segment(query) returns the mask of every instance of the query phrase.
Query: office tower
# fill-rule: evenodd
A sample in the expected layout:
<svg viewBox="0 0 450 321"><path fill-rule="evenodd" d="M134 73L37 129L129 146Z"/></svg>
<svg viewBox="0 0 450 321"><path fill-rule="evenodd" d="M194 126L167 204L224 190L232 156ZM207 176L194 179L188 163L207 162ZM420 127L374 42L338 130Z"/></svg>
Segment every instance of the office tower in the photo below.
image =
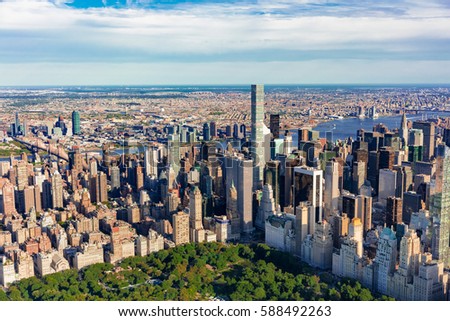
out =
<svg viewBox="0 0 450 321"><path fill-rule="evenodd" d="M244 232L249 232L253 230L253 205L251 201L253 193L252 189L253 185L253 161L249 159L245 159L243 155L233 156L225 156L225 165L226 186L228 191L233 183L235 184L237 192L237 208L242 230Z"/></svg>
<svg viewBox="0 0 450 321"><path fill-rule="evenodd" d="M56 171L52 177L51 187L52 201L52 208L55 209L59 208L63 208L63 181L61 175Z"/></svg>
<svg viewBox="0 0 450 321"><path fill-rule="evenodd" d="M241 230L240 218L239 217L238 208L237 191L234 185L233 180L227 192L226 204L226 208L227 218L230 223L230 235L227 237L230 239L239 239Z"/></svg>
<svg viewBox="0 0 450 321"><path fill-rule="evenodd" d="M210 141L211 139L211 131L210 127L208 123L204 123L203 126L203 140L206 141Z"/></svg>
<svg viewBox="0 0 450 321"><path fill-rule="evenodd" d="M114 191L120 188L120 170L118 166L113 166L110 168L110 172L111 190Z"/></svg>
<svg viewBox="0 0 450 321"><path fill-rule="evenodd" d="M306 165L312 167L318 167L319 165L319 157L322 150L323 149L321 143L317 141L310 141L303 143L302 148L302 149L305 153L306 157Z"/></svg>
<svg viewBox="0 0 450 321"><path fill-rule="evenodd" d="M403 193L403 202L402 215L402 219L404 223L409 225L410 224L411 216L412 214L418 212L421 208L422 210L422 199L421 195L413 191L410 191Z"/></svg>
<svg viewBox="0 0 450 321"><path fill-rule="evenodd" d="M407 122L406 114L404 112L402 116L401 126L399 130L399 135L402 140L404 148L408 146L408 140L409 136Z"/></svg>
<svg viewBox="0 0 450 321"><path fill-rule="evenodd" d="M233 138L235 139L239 139L240 135L239 125L236 122L233 126Z"/></svg>
<svg viewBox="0 0 450 321"><path fill-rule="evenodd" d="M367 174L367 178L370 182L372 187L377 192L378 192L379 170L379 157L380 155L378 151L372 151L370 152L369 153L369 160Z"/></svg>
<svg viewBox="0 0 450 321"><path fill-rule="evenodd" d="M255 223L259 228L264 229L266 220L271 216L276 215L277 211L275 201L273 195L273 190L271 184L265 184L263 187L261 201L258 210L258 219L256 223Z"/></svg>
<svg viewBox="0 0 450 321"><path fill-rule="evenodd" d="M413 162L415 163L423 160L423 146L414 146L410 145L408 148L408 160L409 162Z"/></svg>
<svg viewBox="0 0 450 321"><path fill-rule="evenodd" d="M227 125L226 128L226 135L227 137L231 137L232 135L232 127L229 125Z"/></svg>
<svg viewBox="0 0 450 321"><path fill-rule="evenodd" d="M366 168L367 168L369 161L369 153L367 149L363 149L359 148L353 154L355 163L356 162L360 161L364 163L365 163Z"/></svg>
<svg viewBox="0 0 450 321"><path fill-rule="evenodd" d="M9 216L10 215L16 212L15 207L15 196L14 185L7 179L0 179L1 192L0 199L1 197L0 208L0 213L2 213Z"/></svg>
<svg viewBox="0 0 450 321"><path fill-rule="evenodd" d="M387 169L381 169L379 172L378 201L384 206L386 206L387 198L391 196L395 196L396 194L397 180L397 173L398 172Z"/></svg>
<svg viewBox="0 0 450 321"><path fill-rule="evenodd" d="M341 196L342 201L341 206L341 212L347 214L348 218L351 220L356 217L358 217L359 201L361 200L357 198L356 195L346 192L344 192Z"/></svg>
<svg viewBox="0 0 450 321"><path fill-rule="evenodd" d="M339 188L339 165L336 161L331 161L327 163L325 170L325 177L324 200L324 215L325 219L329 219L329 218L339 207L339 197L340 193Z"/></svg>
<svg viewBox="0 0 450 321"><path fill-rule="evenodd" d="M174 172L178 173L180 166L180 145L179 134L173 134L168 136L168 166L172 168L173 168Z"/></svg>
<svg viewBox="0 0 450 321"><path fill-rule="evenodd" d="M394 227L394 229L396 229L396 225L403 222L402 219L402 211L403 203L401 198L393 197L395 196L391 196L387 198L386 213L386 226L390 228L390 227Z"/></svg>
<svg viewBox="0 0 450 321"><path fill-rule="evenodd" d="M364 142L367 142L368 150L370 152L379 150L380 147L383 146L383 141L384 135L378 132L364 132L363 137Z"/></svg>
<svg viewBox="0 0 450 321"><path fill-rule="evenodd" d="M366 232L372 228L372 216L373 202L372 197L363 195L358 195L357 198L357 217L362 220L361 221L363 225L364 236Z"/></svg>
<svg viewBox="0 0 450 321"><path fill-rule="evenodd" d="M72 114L72 134L74 135L78 135L81 133L80 120L80 115L78 111L73 111Z"/></svg>
<svg viewBox="0 0 450 321"><path fill-rule="evenodd" d="M428 162L434 155L435 147L435 127L434 123L430 122L422 121L414 121L413 124L413 128L422 130L423 134L423 160Z"/></svg>
<svg viewBox="0 0 450 321"><path fill-rule="evenodd" d="M190 240L193 242L204 242L205 236L203 227L202 206L202 195L199 188L197 186L193 186L189 194L189 205L190 227L190 233L191 235ZM203 231L203 233L200 232Z"/></svg>
<svg viewBox="0 0 450 321"><path fill-rule="evenodd" d="M83 171L83 158L82 154L81 154L78 146L74 146L72 151L69 152L69 169L72 170L74 169L79 173Z"/></svg>
<svg viewBox="0 0 450 321"><path fill-rule="evenodd" d="M253 150L252 152L252 156L254 163L254 171L253 184L256 186L260 185L263 179L263 174L265 162L264 141L264 85L251 85L251 121L252 125L251 132L251 141Z"/></svg>
<svg viewBox="0 0 450 321"><path fill-rule="evenodd" d="M273 138L275 139L279 138L280 130L280 115L278 114L271 114L270 117L270 131L272 135Z"/></svg>
<svg viewBox="0 0 450 321"><path fill-rule="evenodd" d="M395 154L393 149L390 147L383 147L380 149L379 156L379 169L393 169L394 163Z"/></svg>
<svg viewBox="0 0 450 321"><path fill-rule="evenodd" d="M389 285L390 275L395 271L395 267L397 258L397 239L395 234L392 230L388 228L384 228L379 238L377 248L376 255L374 261L375 268L374 271L374 278L375 290L381 293L387 294Z"/></svg>
<svg viewBox="0 0 450 321"><path fill-rule="evenodd" d="M179 245L189 243L190 239L189 238L189 230L190 216L187 214L183 212L177 212L179 213L173 215L172 217L173 231L173 242L177 245Z"/></svg>
<svg viewBox="0 0 450 321"><path fill-rule="evenodd" d="M435 222L434 227L432 245L433 252L432 250L433 259L443 262L445 267L450 266L449 240L450 224L450 149L444 146L443 150L438 149L438 155L436 161L437 168L434 180L431 183L431 187L432 193L430 203L430 214Z"/></svg>
<svg viewBox="0 0 450 321"><path fill-rule="evenodd" d="M352 185L352 191L355 195L359 194L360 189L363 185L365 181L366 175L366 163L362 162L363 161L353 162Z"/></svg>
<svg viewBox="0 0 450 321"><path fill-rule="evenodd" d="M99 197L99 192L98 175L90 177L89 178L89 188L90 198L93 204L99 202L100 196Z"/></svg>
<svg viewBox="0 0 450 321"><path fill-rule="evenodd" d="M292 153L293 141L291 133L288 131L286 131L284 136L283 143L283 149L282 153L287 156L288 156Z"/></svg>
<svg viewBox="0 0 450 321"><path fill-rule="evenodd" d="M273 191L273 196L275 203L275 207L277 208L280 203L280 161L274 160L270 160L272 161L267 162L265 167L264 176L264 183L270 185Z"/></svg>
<svg viewBox="0 0 450 321"><path fill-rule="evenodd" d="M97 162L95 158L91 158L91 160L89 162L89 173L91 177L94 176L96 176L98 173L98 169Z"/></svg>
<svg viewBox="0 0 450 321"><path fill-rule="evenodd" d="M107 178L105 173L101 172L100 173L98 176L98 180L99 188L98 186L99 194L99 202L106 202L108 201L107 188Z"/></svg>
<svg viewBox="0 0 450 321"><path fill-rule="evenodd" d="M34 185L34 197L35 211L39 213L40 212L42 212L42 206L41 193L41 189L39 185Z"/></svg>
<svg viewBox="0 0 450 321"><path fill-rule="evenodd" d="M138 163L137 166L135 168L135 182L136 190L138 191L142 189L144 185L144 171L142 167Z"/></svg>
<svg viewBox="0 0 450 321"><path fill-rule="evenodd" d="M398 166L394 167L394 169L397 173L397 177L396 188L395 196L400 197L402 197L403 193L407 191L412 190L413 184L413 172L411 166L403 165L405 166Z"/></svg>
<svg viewBox="0 0 450 321"><path fill-rule="evenodd" d="M42 184L43 189L42 190L42 206L44 210L46 210L50 208L52 208L52 185L50 181L48 180L44 180Z"/></svg>
<svg viewBox="0 0 450 321"><path fill-rule="evenodd" d="M217 122L214 121L210 122L210 136L213 137L217 137L217 128L216 123Z"/></svg>
<svg viewBox="0 0 450 321"><path fill-rule="evenodd" d="M421 129L411 129L409 133L409 146L423 146L424 142L424 137L423 130Z"/></svg>
<svg viewBox="0 0 450 321"><path fill-rule="evenodd" d="M147 146L144 153L144 161L145 175L146 177L151 176L156 177L158 173L158 149L150 146Z"/></svg>
<svg viewBox="0 0 450 321"><path fill-rule="evenodd" d="M294 201L293 205L294 209L298 206L300 202L309 201L315 210L315 222L319 222L322 221L322 207L323 187L322 183L323 171L317 169L305 167L294 167Z"/></svg>

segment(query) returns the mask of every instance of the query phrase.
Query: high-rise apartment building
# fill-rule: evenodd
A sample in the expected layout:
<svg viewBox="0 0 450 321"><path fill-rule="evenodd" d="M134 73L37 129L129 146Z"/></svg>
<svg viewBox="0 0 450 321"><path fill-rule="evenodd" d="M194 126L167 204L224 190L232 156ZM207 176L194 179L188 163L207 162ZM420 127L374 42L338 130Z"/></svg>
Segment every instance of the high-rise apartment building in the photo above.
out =
<svg viewBox="0 0 450 321"><path fill-rule="evenodd" d="M190 216L187 214L183 212L177 212L179 213L173 215L172 217L173 229L173 241L176 245L185 244L190 242L189 234L189 230Z"/></svg>
<svg viewBox="0 0 450 321"><path fill-rule="evenodd" d="M253 183L255 186L262 185L265 161L264 140L264 85L258 84L260 85L251 85L251 133L252 155L253 160L254 164L254 174Z"/></svg>
<svg viewBox="0 0 450 321"><path fill-rule="evenodd" d="M61 175L57 171L53 174L52 179L51 185L52 201L52 206L54 209L59 208L63 208L63 183Z"/></svg>

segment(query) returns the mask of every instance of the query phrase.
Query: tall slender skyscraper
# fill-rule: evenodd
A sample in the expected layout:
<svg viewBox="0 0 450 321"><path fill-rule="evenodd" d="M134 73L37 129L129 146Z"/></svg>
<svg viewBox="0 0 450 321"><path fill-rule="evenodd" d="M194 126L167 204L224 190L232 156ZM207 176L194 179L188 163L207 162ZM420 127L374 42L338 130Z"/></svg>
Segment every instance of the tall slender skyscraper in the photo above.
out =
<svg viewBox="0 0 450 321"><path fill-rule="evenodd" d="M450 252L449 245L450 223L450 148L444 147L443 151L437 158L437 166L435 179L432 183L432 194L430 204L430 213L433 217L434 224L433 228L432 253L434 259L444 262L444 266L446 267L450 266Z"/></svg>
<svg viewBox="0 0 450 321"><path fill-rule="evenodd" d="M72 134L74 135L78 135L81 133L80 120L80 115L78 111L73 111L72 114Z"/></svg>
<svg viewBox="0 0 450 321"><path fill-rule="evenodd" d="M403 142L403 147L406 148L407 148L408 144L408 140L409 136L407 124L406 114L404 113L403 113L401 125L401 127L399 131L399 135Z"/></svg>
<svg viewBox="0 0 450 321"><path fill-rule="evenodd" d="M63 208L63 183L62 178L59 172L55 172L55 173L52 177L51 187L52 199L52 206L54 209L57 208Z"/></svg>
<svg viewBox="0 0 450 321"><path fill-rule="evenodd" d="M211 132L209 123L204 123L203 126L203 140L206 141L210 141L211 139L211 137L210 132Z"/></svg>
<svg viewBox="0 0 450 321"><path fill-rule="evenodd" d="M339 189L339 165L336 161L332 161L327 163L325 171L325 181L324 198L324 202L325 218L328 219L332 215L334 211L338 209L340 192Z"/></svg>
<svg viewBox="0 0 450 321"><path fill-rule="evenodd" d="M264 145L264 85L258 84L260 85L251 85L251 121L252 125L251 132L252 154L254 169L254 178L253 183L255 187L262 184L265 161Z"/></svg>

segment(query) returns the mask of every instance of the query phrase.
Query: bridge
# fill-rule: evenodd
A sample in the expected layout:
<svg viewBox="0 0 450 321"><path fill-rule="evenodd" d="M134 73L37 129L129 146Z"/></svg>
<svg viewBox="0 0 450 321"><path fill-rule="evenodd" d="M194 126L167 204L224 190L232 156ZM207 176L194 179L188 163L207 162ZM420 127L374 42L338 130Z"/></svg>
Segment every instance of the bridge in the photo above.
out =
<svg viewBox="0 0 450 321"><path fill-rule="evenodd" d="M69 160L68 153L64 150L62 146L54 146L56 145L50 143L46 144L44 141L39 138L33 137L26 137L28 138L22 137L13 137L14 140L26 146L27 148L32 149L36 149L45 151L49 154L53 155L68 162Z"/></svg>

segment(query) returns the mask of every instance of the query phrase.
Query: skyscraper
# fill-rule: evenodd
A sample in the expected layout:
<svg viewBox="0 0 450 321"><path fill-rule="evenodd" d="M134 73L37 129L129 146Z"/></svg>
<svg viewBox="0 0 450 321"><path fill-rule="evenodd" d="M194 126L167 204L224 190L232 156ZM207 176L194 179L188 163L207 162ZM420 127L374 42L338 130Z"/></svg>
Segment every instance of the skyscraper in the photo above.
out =
<svg viewBox="0 0 450 321"><path fill-rule="evenodd" d="M422 121L417 121L413 122L413 129L419 129L423 131L423 160L428 162L434 154L435 148L435 127L434 123L430 122Z"/></svg>
<svg viewBox="0 0 450 321"><path fill-rule="evenodd" d="M434 181L432 183L432 193L430 204L430 214L433 216L434 226L432 246L432 254L434 259L444 262L444 266L448 267L450 264L449 237L450 229L450 149L445 146L439 156L438 154L436 165L437 165L435 177Z"/></svg>
<svg viewBox="0 0 450 321"><path fill-rule="evenodd" d="M203 234L203 238L201 238L200 231L203 230L202 205L202 195L199 188L194 185L189 194L189 206L190 224L191 242L200 242L204 241L204 231Z"/></svg>
<svg viewBox="0 0 450 321"><path fill-rule="evenodd" d="M270 131L274 139L275 139L279 138L280 130L280 115L278 114L271 114L270 117Z"/></svg>
<svg viewBox="0 0 450 321"><path fill-rule="evenodd" d="M294 209L298 206L300 202L309 201L315 210L315 222L319 222L322 221L322 201L323 193L322 180L323 174L322 170L312 168L304 167L294 167L294 203L293 205Z"/></svg>
<svg viewBox="0 0 450 321"><path fill-rule="evenodd" d="M210 129L210 125L208 123L204 123L203 126L203 140L205 141L209 141L211 140L211 136L210 134L211 130Z"/></svg>
<svg viewBox="0 0 450 321"><path fill-rule="evenodd" d="M144 160L145 176L151 176L156 177L158 173L158 149L151 146L147 146L144 153Z"/></svg>
<svg viewBox="0 0 450 321"><path fill-rule="evenodd" d="M391 196L387 198L386 214L386 223L387 227L389 227L394 226L394 230L397 223L402 223L402 211L403 203L401 198L398 198L394 196Z"/></svg>
<svg viewBox="0 0 450 321"><path fill-rule="evenodd" d="M172 217L173 227L173 242L177 245L188 243L189 243L189 219L190 219L189 215L183 212L177 212L179 213L173 215Z"/></svg>
<svg viewBox="0 0 450 321"><path fill-rule="evenodd" d="M9 180L5 179L0 179L1 193L0 197L2 201L0 203L1 207L0 208L0 212L6 215L10 215L14 213L15 211L15 199L14 186Z"/></svg>
<svg viewBox="0 0 450 321"><path fill-rule="evenodd" d="M265 162L264 141L264 85L251 85L251 120L252 126L251 131L252 155L254 167L254 175L253 182L254 186L261 185L263 178L263 174Z"/></svg>
<svg viewBox="0 0 450 321"><path fill-rule="evenodd" d="M336 161L331 161L327 163L325 170L325 178L324 201L324 208L325 212L324 214L326 219L332 215L334 211L338 209L339 203L339 197L340 193L339 188L339 165Z"/></svg>
<svg viewBox="0 0 450 321"><path fill-rule="evenodd" d="M217 130L216 123L217 122L213 121L211 122L210 123L210 136L212 137L216 137L217 135Z"/></svg>
<svg viewBox="0 0 450 321"><path fill-rule="evenodd" d="M73 111L72 114L72 134L74 135L78 135L81 133L80 120L80 115L78 111Z"/></svg>
<svg viewBox="0 0 450 321"><path fill-rule="evenodd" d="M383 293L388 293L388 287L390 276L395 270L396 261L397 257L397 239L394 232L388 228L384 228L379 238L376 254L374 261L375 266L374 273L374 280L375 288L378 292Z"/></svg>
<svg viewBox="0 0 450 321"><path fill-rule="evenodd" d="M52 206L54 209L57 208L63 208L63 185L62 178L59 172L55 172L53 176L52 177L51 187L52 195Z"/></svg>
<svg viewBox="0 0 450 321"><path fill-rule="evenodd" d="M409 137L407 123L406 115L407 114L403 113L402 118L401 127L399 131L399 135L403 142L403 146L404 148L408 146L408 139Z"/></svg>
<svg viewBox="0 0 450 321"><path fill-rule="evenodd" d="M110 170L111 190L114 191L119 188L120 188L120 170L118 166L112 166L110 169Z"/></svg>

